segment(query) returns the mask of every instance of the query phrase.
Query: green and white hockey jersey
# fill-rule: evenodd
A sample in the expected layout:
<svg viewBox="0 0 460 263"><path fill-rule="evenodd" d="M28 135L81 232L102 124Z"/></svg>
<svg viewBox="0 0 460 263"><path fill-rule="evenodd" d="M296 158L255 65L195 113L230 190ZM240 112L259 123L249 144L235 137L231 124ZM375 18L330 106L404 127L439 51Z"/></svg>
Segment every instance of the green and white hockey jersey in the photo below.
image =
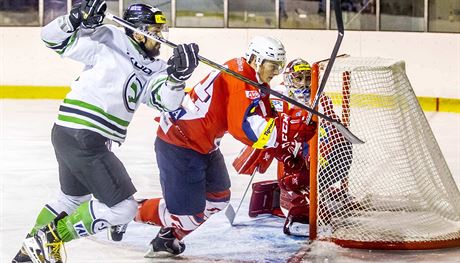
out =
<svg viewBox="0 0 460 263"><path fill-rule="evenodd" d="M56 124L70 128L91 130L120 143L125 140L128 126L137 108L143 103L162 111L171 111L179 107L183 97L183 91L173 90L166 86L167 66L166 62L157 59L153 61L144 57L142 51L136 42L119 29L111 25L104 25L94 29L79 29L72 33L65 33L67 16L61 16L42 28L42 38L48 47L55 51L63 57L67 57L85 64L84 70L80 75L71 85L71 90L61 104Z"/></svg>

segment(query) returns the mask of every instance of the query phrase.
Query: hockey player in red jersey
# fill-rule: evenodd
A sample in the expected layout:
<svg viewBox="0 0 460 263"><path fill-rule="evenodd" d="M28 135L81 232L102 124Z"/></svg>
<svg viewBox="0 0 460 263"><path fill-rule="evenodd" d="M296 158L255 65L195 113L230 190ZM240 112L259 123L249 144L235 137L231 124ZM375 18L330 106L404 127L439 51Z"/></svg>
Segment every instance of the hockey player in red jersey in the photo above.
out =
<svg viewBox="0 0 460 263"><path fill-rule="evenodd" d="M163 194L163 198L155 198L143 201L139 206L136 221L162 226L159 233L152 241L150 249L146 256L154 256L159 252L165 251L174 254L179 254L184 251L185 245L182 240L188 234L197 228L211 216L225 208L230 198L230 181L223 157L219 149L220 140L227 132L246 145L260 149L277 147L279 156L287 155L291 148L283 148L280 144L281 126L288 126L294 122L304 132L303 137L311 137L315 128L295 118L282 120L271 105L268 94L264 94L254 87L225 73L213 71L188 93L183 102L182 107L175 111L161 114L155 147ZM229 69L268 87L272 78L280 73L285 63L285 50L281 42L275 38L258 36L252 39L244 57L234 58L224 64ZM295 134L291 134L284 140L292 140Z"/></svg>
<svg viewBox="0 0 460 263"><path fill-rule="evenodd" d="M285 234L306 235L306 224L308 224L309 208L309 154L307 140L292 145L295 149L295 165L286 166L283 162L278 162L277 180L257 182L252 185L253 191L248 214L252 217L266 213L287 217L283 229ZM288 63L283 74L284 82L273 89L300 102L308 105L312 102L310 85L311 79L311 66L307 61L297 58ZM244 152L249 152L253 149L244 149L233 164L245 163L243 168L240 164L235 167L239 173L249 174L253 172L254 167L266 167L270 165L271 159L264 159L260 157L267 155L267 150L262 150L258 157L248 158ZM326 153L323 159L328 160L339 158L338 154L345 148L351 150L351 146L331 124L324 130L325 124L319 129L330 136L341 137L343 140L338 140L341 147L326 147L333 149L330 153ZM307 112L276 98L271 98L273 104L278 112L294 118L301 116L308 116ZM320 105L324 113L335 119L339 119L333 110L332 100L323 94L320 98ZM334 177L335 165L322 162L331 178L328 185L319 185L319 189L327 189L334 183L342 179ZM344 169L348 170L351 164L351 160L347 165ZM326 144L328 140L323 140L319 143ZM265 169L259 172L263 173Z"/></svg>

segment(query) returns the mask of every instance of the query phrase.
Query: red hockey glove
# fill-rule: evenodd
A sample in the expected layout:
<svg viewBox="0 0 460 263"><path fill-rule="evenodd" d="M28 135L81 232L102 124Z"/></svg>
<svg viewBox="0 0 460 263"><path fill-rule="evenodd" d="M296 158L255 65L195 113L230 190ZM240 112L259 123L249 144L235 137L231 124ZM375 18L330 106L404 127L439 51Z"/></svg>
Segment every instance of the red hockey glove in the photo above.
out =
<svg viewBox="0 0 460 263"><path fill-rule="evenodd" d="M238 173L239 174L246 174L251 175L258 166L258 172L262 174L267 170L271 163L274 157L274 148L260 149L256 149L250 146L245 146L238 155L233 162L233 166Z"/></svg>

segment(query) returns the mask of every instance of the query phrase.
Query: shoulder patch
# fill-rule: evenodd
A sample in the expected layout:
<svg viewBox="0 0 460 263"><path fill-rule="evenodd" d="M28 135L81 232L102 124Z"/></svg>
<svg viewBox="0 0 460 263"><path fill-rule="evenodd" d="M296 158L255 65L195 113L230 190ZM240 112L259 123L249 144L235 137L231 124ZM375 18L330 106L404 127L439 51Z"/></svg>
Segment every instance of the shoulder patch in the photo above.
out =
<svg viewBox="0 0 460 263"><path fill-rule="evenodd" d="M181 106L180 108L174 111L169 112L170 117L174 120L178 120L179 119L184 115L186 114L186 112Z"/></svg>
<svg viewBox="0 0 460 263"><path fill-rule="evenodd" d="M271 101L274 107L277 112L283 112L284 108L283 110L283 101L279 100L273 100Z"/></svg>

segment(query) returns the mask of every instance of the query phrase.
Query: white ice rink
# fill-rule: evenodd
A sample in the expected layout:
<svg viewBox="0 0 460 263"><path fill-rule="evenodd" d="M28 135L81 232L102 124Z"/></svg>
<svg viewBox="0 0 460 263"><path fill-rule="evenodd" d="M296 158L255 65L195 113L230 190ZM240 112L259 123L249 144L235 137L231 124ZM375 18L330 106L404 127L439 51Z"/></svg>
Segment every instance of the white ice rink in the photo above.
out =
<svg viewBox="0 0 460 263"><path fill-rule="evenodd" d="M0 231L0 262L10 262L21 245L22 240L33 224L36 216L46 202L54 198L58 189L57 165L50 140L50 131L58 112L59 100L0 100L0 132L1 136L0 169L0 208L1 212ZM346 249L324 242L319 242L308 245L300 238L291 238L282 234L282 220L266 217L251 219L247 215L247 199L236 219L238 226L231 228L222 215L217 215L185 239L187 248L183 255L175 259L185 262L277 262L296 261L295 253L303 246L303 262L460 262L460 249L436 250L419 252L377 251ZM138 190L136 197L141 198L160 196L160 189L153 147L153 143L155 135L154 110L142 107L136 115L128 131L128 138L121 148L115 147L114 151L125 164ZM130 224L126 238L122 243L107 242L103 232L91 238L76 240L66 244L68 263L95 262L162 262L162 260L143 259L143 255L148 247L148 243L158 231L157 227L135 224ZM426 113L427 117L458 186L460 185L460 114L438 113ZM222 148L232 179L232 204L236 206L245 190L249 177L237 175L230 166L233 159L243 145L227 134L222 143ZM272 179L276 176L272 169L265 174L256 176L255 181Z"/></svg>

